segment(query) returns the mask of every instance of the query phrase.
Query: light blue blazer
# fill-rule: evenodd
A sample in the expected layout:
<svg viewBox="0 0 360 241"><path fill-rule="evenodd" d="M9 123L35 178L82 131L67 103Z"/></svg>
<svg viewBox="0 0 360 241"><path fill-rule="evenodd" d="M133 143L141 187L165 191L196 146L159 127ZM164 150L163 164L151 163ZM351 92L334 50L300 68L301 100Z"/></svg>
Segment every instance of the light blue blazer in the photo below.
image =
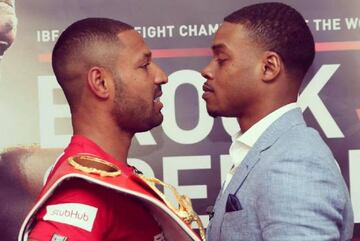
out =
<svg viewBox="0 0 360 241"><path fill-rule="evenodd" d="M209 224L207 231L207 241L213 241L309 241L343 241L351 239L353 231L353 213L348 191L346 185L330 150L315 130L306 126L300 109L297 108L286 113L271 125L261 136L247 155L235 173L231 181L225 190L221 190L214 207L214 215ZM229 194L234 194L240 202L241 209L225 212Z"/></svg>

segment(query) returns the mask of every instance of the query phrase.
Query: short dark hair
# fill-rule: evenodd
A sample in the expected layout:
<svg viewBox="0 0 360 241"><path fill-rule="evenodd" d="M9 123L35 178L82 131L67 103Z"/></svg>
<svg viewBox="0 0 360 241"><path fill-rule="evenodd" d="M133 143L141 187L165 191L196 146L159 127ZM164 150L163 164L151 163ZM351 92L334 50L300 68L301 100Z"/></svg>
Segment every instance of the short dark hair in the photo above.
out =
<svg viewBox="0 0 360 241"><path fill-rule="evenodd" d="M293 8L285 4L277 2L271 2L267 3L261 3L248 6L234 12L224 18L224 21L237 24L242 24L249 32L254 41L259 44L267 50L275 52L281 56L287 70L302 79L313 62L315 54L315 45L313 37L309 28L305 20L299 12Z"/></svg>
<svg viewBox="0 0 360 241"><path fill-rule="evenodd" d="M117 35L122 32L128 30L132 30L133 26L120 21L106 18L86 18L73 23L62 32L57 41L53 49L52 56L52 67L57 80L62 88L70 105L73 97L71 83L75 79L80 77L79 74L88 74L86 73L80 73L76 70L81 66L81 71L88 69L95 65L111 68L116 56L112 47L118 47L121 42Z"/></svg>

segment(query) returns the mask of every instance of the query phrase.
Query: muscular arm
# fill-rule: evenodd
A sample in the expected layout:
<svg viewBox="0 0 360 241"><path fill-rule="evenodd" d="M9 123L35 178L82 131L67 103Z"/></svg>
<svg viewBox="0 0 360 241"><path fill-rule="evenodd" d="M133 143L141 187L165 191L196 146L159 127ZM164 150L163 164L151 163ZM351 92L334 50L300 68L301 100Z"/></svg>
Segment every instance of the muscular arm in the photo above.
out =
<svg viewBox="0 0 360 241"><path fill-rule="evenodd" d="M43 207L39 211L35 219L33 227L29 234L29 239L41 241L49 240L55 235L67 237L69 240L74 239L81 241L93 241L102 240L108 230L103 227L111 227L111 219L108 214L112 212L112 204L107 194L107 190L100 188L94 184L81 180L74 179L63 183Z"/></svg>

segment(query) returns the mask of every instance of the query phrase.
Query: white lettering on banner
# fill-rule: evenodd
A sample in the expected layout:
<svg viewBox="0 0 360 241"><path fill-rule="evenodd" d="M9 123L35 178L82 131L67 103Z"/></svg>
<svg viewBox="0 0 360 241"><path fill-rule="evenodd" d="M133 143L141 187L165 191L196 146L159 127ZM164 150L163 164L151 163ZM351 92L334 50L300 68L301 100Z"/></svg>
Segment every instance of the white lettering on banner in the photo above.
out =
<svg viewBox="0 0 360 241"><path fill-rule="evenodd" d="M339 67L339 64L333 64L329 65L322 65L320 69L312 79L306 87L301 94L298 99L298 103L304 112L308 108L309 108L327 137L328 138L344 138L344 135L338 126L319 96L319 93Z"/></svg>
<svg viewBox="0 0 360 241"><path fill-rule="evenodd" d="M158 38L173 37L173 31L175 27L174 25L164 25L162 26L150 26L144 27L146 26L138 27L133 28L142 35L143 38Z"/></svg>
<svg viewBox="0 0 360 241"><path fill-rule="evenodd" d="M163 87L163 95L161 99L164 103L163 113L164 115L164 120L162 125L163 129L167 136L177 143L184 144L193 144L201 141L206 138L212 129L213 123L213 118L208 115L206 109L205 102L201 98L202 92L202 86L205 80L198 71L191 70L182 70L172 73L169 77L169 83ZM197 125L194 129L190 130L184 130L178 127L176 120L175 99L176 98L175 93L177 88L184 84L189 84L195 87L197 91L198 95L199 110L193 110L199 112L199 120Z"/></svg>
<svg viewBox="0 0 360 241"><path fill-rule="evenodd" d="M38 94L39 98L40 130L40 146L44 148L51 148L62 147L66 146L70 139L70 135L55 135L55 118L70 118L70 110L67 104L60 105L54 104L53 97L54 90L61 89L57 82L55 76L38 76Z"/></svg>
<svg viewBox="0 0 360 241"><path fill-rule="evenodd" d="M56 29L52 30L40 30L36 31L37 35L37 42L54 42L59 37L60 31Z"/></svg>
<svg viewBox="0 0 360 241"><path fill-rule="evenodd" d="M360 169L360 150L349 150L349 168L350 188L350 192L352 203L353 210L354 214L354 222L359 224L360 220L360 187L359 189L360 179L359 171Z"/></svg>
<svg viewBox="0 0 360 241"><path fill-rule="evenodd" d="M87 205L78 203L63 203L65 204L48 205L46 208L46 213L43 219L46 220L58 222L74 226L85 230L91 232L93 227L97 212L98 209L92 206Z"/></svg>
<svg viewBox="0 0 360 241"><path fill-rule="evenodd" d="M357 16L356 18L345 18L345 22L346 22L347 29L351 30L354 29L359 29L360 27L360 20Z"/></svg>
<svg viewBox="0 0 360 241"><path fill-rule="evenodd" d="M206 25L202 24L200 25L181 25L179 28L179 35L183 37L202 36L210 36L214 34L217 30L219 28L219 24L210 24Z"/></svg>
<svg viewBox="0 0 360 241"><path fill-rule="evenodd" d="M315 22L315 27L316 31L320 31L320 30L324 31L341 30L341 19L337 18L333 18L335 19L313 19L314 24Z"/></svg>
<svg viewBox="0 0 360 241"><path fill-rule="evenodd" d="M195 185L179 186L178 170L191 170L195 173L197 169L211 169L211 155L205 155L203 156L185 156L163 157L163 172L164 182L173 185L181 194L185 194L191 198L198 199L207 199L207 185ZM176 203L174 196L170 190L166 189L165 188L164 193L169 199L172 203Z"/></svg>
<svg viewBox="0 0 360 241"><path fill-rule="evenodd" d="M150 165L146 162L140 159L132 158L128 158L127 161L128 164L135 167L140 171L146 176L149 177L155 177L155 175L153 170Z"/></svg>

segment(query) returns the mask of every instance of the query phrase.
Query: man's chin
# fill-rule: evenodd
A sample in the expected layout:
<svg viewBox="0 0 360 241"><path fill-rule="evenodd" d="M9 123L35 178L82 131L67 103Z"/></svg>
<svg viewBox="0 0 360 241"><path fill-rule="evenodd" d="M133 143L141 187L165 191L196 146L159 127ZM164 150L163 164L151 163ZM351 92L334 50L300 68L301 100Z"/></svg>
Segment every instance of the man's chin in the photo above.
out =
<svg viewBox="0 0 360 241"><path fill-rule="evenodd" d="M156 116L155 120L153 122L153 127L151 129L156 127L162 124L163 120L163 118L164 118L162 114L160 112L160 115Z"/></svg>
<svg viewBox="0 0 360 241"><path fill-rule="evenodd" d="M215 110L208 107L207 106L207 111L210 116L215 118L219 116L220 114L219 115L218 111Z"/></svg>
<svg viewBox="0 0 360 241"><path fill-rule="evenodd" d="M140 127L135 131L138 132L145 132L150 130L162 124L163 120L163 117L161 113L160 115L158 115L151 120L148 121L146 125L144 122L145 125L141 127Z"/></svg>

